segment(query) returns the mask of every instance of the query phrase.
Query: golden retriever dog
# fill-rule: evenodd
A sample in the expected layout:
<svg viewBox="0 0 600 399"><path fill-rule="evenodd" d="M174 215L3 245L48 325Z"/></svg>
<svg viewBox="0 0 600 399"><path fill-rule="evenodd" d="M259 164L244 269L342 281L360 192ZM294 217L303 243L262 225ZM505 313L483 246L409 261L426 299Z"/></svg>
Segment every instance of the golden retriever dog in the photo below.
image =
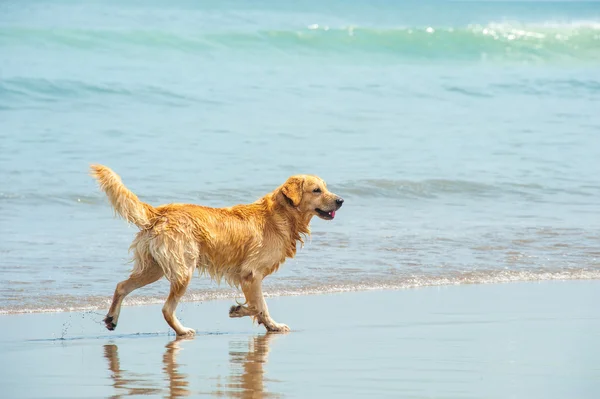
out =
<svg viewBox="0 0 600 399"><path fill-rule="evenodd" d="M123 299L134 290L157 281L164 276L170 283L170 292L162 311L166 321L178 336L195 335L195 330L183 326L175 315L175 309L190 283L195 269L219 282L223 279L230 285L241 288L246 300L244 304L232 306L229 313L230 318L249 316L271 332L288 332L290 327L274 321L270 315L262 290L262 280L277 270L284 261L295 256L297 243L303 244L302 236L310 235L309 224L314 215L326 220L332 220L343 203L343 199L327 190L325 182L320 177L309 175L290 176L283 185L253 203L224 208L213 208L190 204L169 204L155 207L143 202L123 184L119 176L109 168L101 165L91 165L91 173L107 196L116 213L140 229L130 247L133 254L134 267L129 278L117 284L114 294L112 304L104 321L109 331L116 328Z"/></svg>

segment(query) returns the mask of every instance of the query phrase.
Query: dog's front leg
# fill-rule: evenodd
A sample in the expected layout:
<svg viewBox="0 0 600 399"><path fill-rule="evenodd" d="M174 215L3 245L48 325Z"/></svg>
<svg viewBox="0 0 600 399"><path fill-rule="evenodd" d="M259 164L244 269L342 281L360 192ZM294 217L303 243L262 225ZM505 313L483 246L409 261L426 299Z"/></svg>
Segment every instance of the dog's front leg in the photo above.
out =
<svg viewBox="0 0 600 399"><path fill-rule="evenodd" d="M268 331L273 332L288 332L291 330L287 325L275 322L271 317L262 290L262 276L255 276L250 279L245 281L241 284L248 306L239 305L237 306L232 306L229 313L231 317L236 317L251 316L255 317L259 324L263 324Z"/></svg>

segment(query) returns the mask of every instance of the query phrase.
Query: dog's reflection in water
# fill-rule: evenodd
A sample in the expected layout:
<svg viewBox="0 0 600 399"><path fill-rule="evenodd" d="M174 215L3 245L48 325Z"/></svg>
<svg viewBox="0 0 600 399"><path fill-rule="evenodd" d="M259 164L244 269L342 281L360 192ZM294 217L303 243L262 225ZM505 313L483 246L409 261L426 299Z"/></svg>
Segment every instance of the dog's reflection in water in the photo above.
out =
<svg viewBox="0 0 600 399"><path fill-rule="evenodd" d="M229 353L230 359L230 373L225 384L219 384L217 391L211 392L211 394L217 396L232 397L246 399L253 399L279 397L279 395L265 392L264 381L264 365L267 361L267 357L269 350L269 343L277 334L271 334L267 334L251 338L248 343L248 352L244 351L234 342L232 346L239 347L231 349Z"/></svg>
<svg viewBox="0 0 600 399"><path fill-rule="evenodd" d="M116 399L128 396L151 395L159 394L162 390L155 387L155 382L151 375L140 374L121 369L117 345L113 344L104 345L104 357L108 360L109 368L113 382L113 386L118 393L110 397Z"/></svg>
<svg viewBox="0 0 600 399"><path fill-rule="evenodd" d="M131 396L142 396L146 395L156 397L163 395L169 399L181 398L191 395L188 376L181 372L177 359L177 355L181 348L181 342L191 338L180 338L169 342L163 355L163 370L167 384L167 394L165 395L160 383L153 375L136 373L122 369L120 364L117 345L113 344L104 345L104 355L108 362L114 389L118 392L110 397L115 399ZM250 398L264 398L278 396L264 392L264 368L269 350L269 343L276 334L268 334L252 337L248 340L248 351L238 350L230 350L230 373L225 384L217 384L218 389L209 394L223 397Z"/></svg>

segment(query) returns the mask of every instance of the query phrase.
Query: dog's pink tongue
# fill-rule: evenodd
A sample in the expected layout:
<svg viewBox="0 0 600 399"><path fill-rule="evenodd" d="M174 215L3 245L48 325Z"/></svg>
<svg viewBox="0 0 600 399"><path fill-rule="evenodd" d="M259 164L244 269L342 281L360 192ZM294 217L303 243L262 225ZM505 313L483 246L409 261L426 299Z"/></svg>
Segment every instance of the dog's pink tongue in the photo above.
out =
<svg viewBox="0 0 600 399"><path fill-rule="evenodd" d="M336 214L335 209L333 212L332 210L330 214L333 219L335 216L335 212Z"/></svg>

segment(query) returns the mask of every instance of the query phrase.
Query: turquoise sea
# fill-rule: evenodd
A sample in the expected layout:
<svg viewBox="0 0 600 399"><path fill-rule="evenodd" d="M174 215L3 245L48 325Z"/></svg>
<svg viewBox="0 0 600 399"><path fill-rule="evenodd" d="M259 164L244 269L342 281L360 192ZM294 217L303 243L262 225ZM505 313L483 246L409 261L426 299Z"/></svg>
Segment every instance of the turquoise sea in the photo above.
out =
<svg viewBox="0 0 600 399"><path fill-rule="evenodd" d="M114 216L105 198L88 175L89 163L102 163L114 169L140 198L154 205L177 201L222 206L254 201L295 173L319 174L346 202L333 222L314 220L312 240L265 283L269 295L295 295L356 290L532 280L600 279L600 2L484 1L459 2L359 1L118 1L0 1L0 313L106 308L116 283L128 276L128 247L136 230ZM235 296L235 291L199 278L191 285L188 301ZM130 303L161 303L169 287L164 282L133 293Z"/></svg>

